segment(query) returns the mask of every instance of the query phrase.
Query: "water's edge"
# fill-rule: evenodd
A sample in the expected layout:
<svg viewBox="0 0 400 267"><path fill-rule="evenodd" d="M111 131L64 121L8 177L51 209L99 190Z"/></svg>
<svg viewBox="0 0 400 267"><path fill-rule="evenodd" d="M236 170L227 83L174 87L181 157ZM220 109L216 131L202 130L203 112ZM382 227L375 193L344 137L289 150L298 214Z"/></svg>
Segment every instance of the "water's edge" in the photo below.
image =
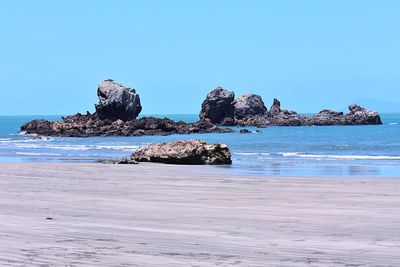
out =
<svg viewBox="0 0 400 267"><path fill-rule="evenodd" d="M256 127L246 127L254 134L241 134L237 133L223 134L203 134L160 136L122 137L57 138L39 138L32 136L18 135L19 127L29 120L41 118L51 120L58 120L62 116L0 116L0 162L94 162L104 159L114 159L127 157L139 147L147 144L180 139L203 139L211 143L225 143L231 148L233 159L233 165L225 169L231 172L264 175L278 175L289 176L293 175L312 176L400 176L400 112L390 114L382 114L383 125L358 126L269 127L261 129L261 133L256 133ZM195 122L199 117L193 114L183 115L160 114L156 117L168 117L174 120L182 120L188 122Z"/></svg>

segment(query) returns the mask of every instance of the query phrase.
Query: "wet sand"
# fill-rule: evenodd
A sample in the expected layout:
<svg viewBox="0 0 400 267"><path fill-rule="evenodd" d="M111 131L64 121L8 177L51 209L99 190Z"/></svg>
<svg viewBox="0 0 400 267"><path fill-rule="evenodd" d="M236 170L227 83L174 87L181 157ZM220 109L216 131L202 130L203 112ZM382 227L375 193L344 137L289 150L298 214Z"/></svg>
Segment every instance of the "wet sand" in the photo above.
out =
<svg viewBox="0 0 400 267"><path fill-rule="evenodd" d="M400 266L400 178L362 178L274 177L231 175L218 168L206 166L180 166L152 164L126 165L32 163L28 164L0 164L0 266L241 266Z"/></svg>

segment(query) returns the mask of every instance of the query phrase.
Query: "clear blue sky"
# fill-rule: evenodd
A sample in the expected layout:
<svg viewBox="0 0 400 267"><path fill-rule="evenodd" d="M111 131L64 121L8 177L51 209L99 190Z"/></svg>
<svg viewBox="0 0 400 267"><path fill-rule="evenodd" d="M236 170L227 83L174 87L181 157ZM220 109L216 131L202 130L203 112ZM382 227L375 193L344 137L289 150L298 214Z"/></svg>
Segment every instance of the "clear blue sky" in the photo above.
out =
<svg viewBox="0 0 400 267"><path fill-rule="evenodd" d="M100 80L110 78L137 89L141 95L144 113L197 113L206 94L218 85L233 90L239 95L248 92L260 94L269 108L273 97L280 98L283 107L303 112L313 112L324 108L341 109L357 99L362 98L400 103L400 1L375 0L275 1L220 1L216 0L180 1L98 1L26 1L10 0L0 2L0 60L1 96L0 115L41 114L67 114L94 110L97 85Z"/></svg>

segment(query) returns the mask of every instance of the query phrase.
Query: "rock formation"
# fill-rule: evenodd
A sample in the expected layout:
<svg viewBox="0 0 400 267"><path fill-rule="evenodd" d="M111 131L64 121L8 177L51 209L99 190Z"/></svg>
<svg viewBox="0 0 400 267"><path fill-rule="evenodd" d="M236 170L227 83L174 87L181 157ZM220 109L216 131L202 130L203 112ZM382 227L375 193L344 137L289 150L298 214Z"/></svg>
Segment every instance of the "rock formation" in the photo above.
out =
<svg viewBox="0 0 400 267"><path fill-rule="evenodd" d="M206 142L201 140L186 140L182 141L177 141L168 143L152 144L142 148L132 154L131 159L138 162L151 162L173 164L189 164L193 165L206 164L232 164L231 155L228 147L224 144L206 144Z"/></svg>
<svg viewBox="0 0 400 267"><path fill-rule="evenodd" d="M342 125L365 125L382 124L379 114L354 104L349 107L350 112L346 114L325 109L313 116L305 116L289 110L281 109L281 102L275 98L268 112L261 97L253 94L246 94L235 100L235 93L219 87L210 92L202 104L199 121L195 123L186 123L182 121L175 122L167 118L162 119L151 117L136 119L142 109L139 96L134 89L127 88L111 80L101 81L98 87L99 104L95 105L96 113L78 114L66 117L59 121L33 120L21 126L21 131L30 134L37 134L49 136L64 136L77 137L100 136L129 136L183 134L202 133L222 133L235 132L229 128L220 128L216 125L231 126L255 126L259 127L272 126Z"/></svg>
<svg viewBox="0 0 400 267"><path fill-rule="evenodd" d="M136 119L142 109L139 94L136 93L135 89L129 88L122 85L110 79L108 80L101 81L98 87L97 94L99 98L99 104L95 105L96 113L100 119L117 120L119 119L125 121Z"/></svg>
<svg viewBox="0 0 400 267"><path fill-rule="evenodd" d="M214 89L207 97L202 106L200 117L203 120L212 116L206 115L211 113L213 118L219 118L210 121L216 124L226 126L255 126L259 127L272 126L298 126L317 125L321 126L326 125L367 125L382 124L379 114L376 112L367 110L357 105L352 105L349 107L350 113L345 115L341 112L337 112L325 109L313 116L307 116L301 115L294 111L282 109L280 101L275 98L269 111L268 112L261 97L253 94L247 94L240 97L228 104L234 95L231 91L228 98L224 98L223 105L210 105L210 99L219 99L218 97L221 93L216 93ZM223 102L221 101L213 101L216 102Z"/></svg>
<svg viewBox="0 0 400 267"><path fill-rule="evenodd" d="M213 123L217 124L221 124L224 119L233 119L234 115L234 111L232 103L236 95L231 91L226 90L220 87L218 87L212 91L208 94L203 102L201 107L200 118L201 120L208 119Z"/></svg>

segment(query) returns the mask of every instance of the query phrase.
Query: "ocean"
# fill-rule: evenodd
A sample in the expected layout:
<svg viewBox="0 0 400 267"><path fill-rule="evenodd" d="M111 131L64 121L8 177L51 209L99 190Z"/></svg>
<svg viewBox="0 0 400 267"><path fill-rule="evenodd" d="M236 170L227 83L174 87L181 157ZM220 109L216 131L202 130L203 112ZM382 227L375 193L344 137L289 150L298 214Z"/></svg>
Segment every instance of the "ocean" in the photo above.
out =
<svg viewBox="0 0 400 267"><path fill-rule="evenodd" d="M160 136L122 137L99 137L81 138L59 137L38 138L34 136L17 134L22 124L33 119L59 120L62 116L0 116L0 162L95 162L106 159L115 159L126 157L141 146L153 143L183 139L203 139L210 143L226 143L231 149L233 162L232 166L219 167L229 172L256 175L293 176L350 176L391 177L400 176L400 112L392 114L381 114L384 125L362 126L315 126L293 127L270 127L258 129L261 133L256 133L256 127L245 127L254 132L250 134L231 133L227 134L203 134ZM197 115L170 115L151 115L158 117L168 117L174 120L181 120L192 123L198 119Z"/></svg>

